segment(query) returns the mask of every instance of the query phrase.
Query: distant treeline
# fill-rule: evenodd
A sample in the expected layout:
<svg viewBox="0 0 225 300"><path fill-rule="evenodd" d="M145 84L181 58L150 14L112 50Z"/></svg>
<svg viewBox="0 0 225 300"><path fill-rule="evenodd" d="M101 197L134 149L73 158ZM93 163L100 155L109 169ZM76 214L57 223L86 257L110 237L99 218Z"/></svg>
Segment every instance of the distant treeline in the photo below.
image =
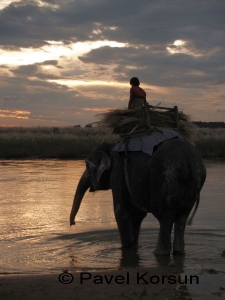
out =
<svg viewBox="0 0 225 300"><path fill-rule="evenodd" d="M196 124L195 125L201 128L225 128L225 122L207 122L197 121L192 123Z"/></svg>

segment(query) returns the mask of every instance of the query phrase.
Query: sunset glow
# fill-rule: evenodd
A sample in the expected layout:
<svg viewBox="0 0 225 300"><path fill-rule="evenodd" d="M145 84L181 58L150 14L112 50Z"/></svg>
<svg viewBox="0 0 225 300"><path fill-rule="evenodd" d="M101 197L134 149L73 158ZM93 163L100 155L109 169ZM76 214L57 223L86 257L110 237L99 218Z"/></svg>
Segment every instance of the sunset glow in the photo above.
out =
<svg viewBox="0 0 225 300"><path fill-rule="evenodd" d="M205 1L203 5L197 1L186 4L185 0L175 1L172 6L165 0L149 2L141 1L138 6L126 0L120 2L100 0L96 1L26 0L0 0L0 118L0 126L42 126L69 126L75 124L85 125L96 121L96 112L112 108L127 108L130 95L130 79L137 76L147 94L147 102L153 105L172 106L176 105L186 113L192 115L194 120L208 121L220 121L225 119L224 93L225 93L223 64L225 49L223 36L225 31L224 22L222 17L225 13L225 7L221 1Z"/></svg>
<svg viewBox="0 0 225 300"><path fill-rule="evenodd" d="M15 66L26 65L43 62L47 60L63 59L64 56L67 59L74 59L81 55L85 54L94 49L98 49L98 48L106 46L113 47L125 47L127 43L121 43L113 41L105 41L85 42L81 42L73 43L68 45L64 45L63 42L47 41L48 44L40 48L21 48L15 51L9 51L4 49L0 49L0 64L2 65Z"/></svg>
<svg viewBox="0 0 225 300"><path fill-rule="evenodd" d="M186 41L182 40L175 40L173 44L167 47L166 46L167 51L171 54L177 54L181 53L189 55L199 57L197 56L202 56L202 54L196 52L191 50L188 48L188 43ZM187 46L185 46L186 44Z"/></svg>
<svg viewBox="0 0 225 300"><path fill-rule="evenodd" d="M14 3L19 2L23 0L13 0L15 1L9 0L1 0L0 3L0 10L8 6L10 3L14 2L16 2Z"/></svg>
<svg viewBox="0 0 225 300"><path fill-rule="evenodd" d="M0 110L0 117L5 118L10 118L25 119L29 119L30 112L28 111L21 111L17 110L19 111L9 110Z"/></svg>
<svg viewBox="0 0 225 300"><path fill-rule="evenodd" d="M128 85L127 83L123 83L115 82L95 80L90 81L80 80L71 80L63 79L59 79L57 80L49 80L49 82L53 82L58 84L65 85L69 87L82 86L112 86L127 87Z"/></svg>

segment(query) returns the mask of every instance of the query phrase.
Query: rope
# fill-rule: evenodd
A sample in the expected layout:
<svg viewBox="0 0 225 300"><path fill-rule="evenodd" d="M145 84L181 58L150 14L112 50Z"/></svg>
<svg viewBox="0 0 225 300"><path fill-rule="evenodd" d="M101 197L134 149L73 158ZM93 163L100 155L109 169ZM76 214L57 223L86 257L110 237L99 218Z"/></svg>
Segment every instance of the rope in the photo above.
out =
<svg viewBox="0 0 225 300"><path fill-rule="evenodd" d="M128 191L131 197L131 191L129 182L128 171L128 162L127 158L128 148L129 140L129 136L125 137L127 138L124 138L125 145L125 149L124 164L124 169L125 181Z"/></svg>

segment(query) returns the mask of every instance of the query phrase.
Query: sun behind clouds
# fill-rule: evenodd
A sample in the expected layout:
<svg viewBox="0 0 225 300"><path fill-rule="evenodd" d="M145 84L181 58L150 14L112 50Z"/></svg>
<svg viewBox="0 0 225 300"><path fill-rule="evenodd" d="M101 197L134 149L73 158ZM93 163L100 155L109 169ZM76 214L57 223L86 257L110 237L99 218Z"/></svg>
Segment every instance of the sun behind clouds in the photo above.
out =
<svg viewBox="0 0 225 300"><path fill-rule="evenodd" d="M62 41L46 41L46 45L42 47L38 48L21 48L18 50L11 51L3 49L4 48L0 49L0 64L2 65L15 66L26 65L43 62L47 60L57 60L63 57L74 59L83 54L90 52L91 50L106 46L113 47L125 47L127 43L122 43L114 41L104 41L82 42L72 43L68 45L64 45Z"/></svg>
<svg viewBox="0 0 225 300"><path fill-rule="evenodd" d="M177 54L181 53L192 56L197 57L202 56L202 54L198 53L197 52L190 49L187 41L181 40L175 40L174 43L166 47L167 51L171 54Z"/></svg>
<svg viewBox="0 0 225 300"><path fill-rule="evenodd" d="M12 3L18 5L20 5L20 2L22 6L23 4L23 0L0 0L0 10L1 10L8 6ZM54 9L58 8L59 6L55 4L51 4L40 0L30 0L30 2L34 2L37 6L46 7L50 7Z"/></svg>

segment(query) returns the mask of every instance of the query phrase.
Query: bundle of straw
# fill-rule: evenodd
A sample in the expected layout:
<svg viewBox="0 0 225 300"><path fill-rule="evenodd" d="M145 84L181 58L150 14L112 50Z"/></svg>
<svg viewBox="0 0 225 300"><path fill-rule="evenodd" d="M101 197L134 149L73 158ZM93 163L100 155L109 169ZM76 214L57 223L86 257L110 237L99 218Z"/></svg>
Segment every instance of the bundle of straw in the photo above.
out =
<svg viewBox="0 0 225 300"><path fill-rule="evenodd" d="M147 129L146 122L146 114L144 108L139 108L135 109L117 109L106 112L98 115L101 120L98 122L96 122L97 126L101 126L106 127L113 129L113 133L121 135L129 134L131 132L143 131ZM173 110L161 111L163 110L153 106L151 106L148 110L151 126L152 130L155 127L159 129L165 128L176 129L176 124L174 112ZM195 132L197 127L191 122L191 117L181 111L178 111L179 131L187 140L193 144L196 136Z"/></svg>

